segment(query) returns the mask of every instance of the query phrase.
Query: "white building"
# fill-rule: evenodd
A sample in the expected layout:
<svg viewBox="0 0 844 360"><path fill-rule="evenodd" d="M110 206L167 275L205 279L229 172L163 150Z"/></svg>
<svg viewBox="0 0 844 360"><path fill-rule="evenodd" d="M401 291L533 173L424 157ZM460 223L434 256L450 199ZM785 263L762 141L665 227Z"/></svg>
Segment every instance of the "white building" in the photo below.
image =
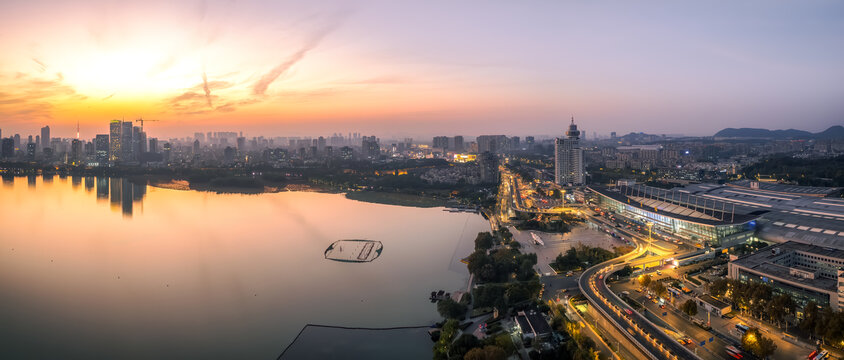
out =
<svg viewBox="0 0 844 360"><path fill-rule="evenodd" d="M560 185L582 185L584 182L583 159L582 150L579 145L579 140L580 132L574 122L573 116L572 121L566 134L566 138L557 138L555 142L555 182Z"/></svg>

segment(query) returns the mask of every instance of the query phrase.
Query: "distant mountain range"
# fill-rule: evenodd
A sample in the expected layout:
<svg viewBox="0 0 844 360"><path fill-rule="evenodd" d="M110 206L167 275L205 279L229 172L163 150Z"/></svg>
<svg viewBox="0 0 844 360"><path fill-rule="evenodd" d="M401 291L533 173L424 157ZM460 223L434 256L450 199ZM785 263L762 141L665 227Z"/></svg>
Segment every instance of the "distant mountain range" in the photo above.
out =
<svg viewBox="0 0 844 360"><path fill-rule="evenodd" d="M713 137L728 138L749 138L772 139L840 139L844 138L844 126L837 125L829 128L822 132L816 133L812 133L807 131L791 129L785 130L772 130L757 128L726 128L716 133Z"/></svg>

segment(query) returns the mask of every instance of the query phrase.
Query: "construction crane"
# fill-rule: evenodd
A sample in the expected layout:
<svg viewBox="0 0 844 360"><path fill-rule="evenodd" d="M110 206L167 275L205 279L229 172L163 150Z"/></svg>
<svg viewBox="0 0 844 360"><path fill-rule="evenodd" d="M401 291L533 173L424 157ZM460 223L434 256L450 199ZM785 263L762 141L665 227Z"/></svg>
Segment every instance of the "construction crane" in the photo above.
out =
<svg viewBox="0 0 844 360"><path fill-rule="evenodd" d="M139 119L133 120L136 122L140 122L141 126L141 131L144 131L144 122L148 122L150 121L154 122L161 121L163 120L144 119L141 117L137 118Z"/></svg>

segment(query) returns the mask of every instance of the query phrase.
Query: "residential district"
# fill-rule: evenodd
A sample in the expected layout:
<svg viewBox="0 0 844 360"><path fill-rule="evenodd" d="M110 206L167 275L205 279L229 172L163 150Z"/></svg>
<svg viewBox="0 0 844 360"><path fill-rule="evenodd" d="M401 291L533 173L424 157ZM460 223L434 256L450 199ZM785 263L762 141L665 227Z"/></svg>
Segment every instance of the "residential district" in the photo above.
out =
<svg viewBox="0 0 844 360"><path fill-rule="evenodd" d="M844 357L844 128L837 126L820 133L728 128L706 138L638 133L587 136L573 118L553 136L436 136L430 142L410 139L381 139L356 133L315 137L247 137L238 132L197 132L193 137L161 139L146 136L155 120L111 121L93 139L52 137L48 125L37 135L1 137L0 172L3 176L51 174L137 176L133 181L183 181L195 189L209 183L215 189L254 187L260 191L293 184L338 189L355 194L380 193L412 195L479 212L490 220L490 231L478 234L474 251L464 259L471 275L467 288L432 292L431 298L444 320L431 328L434 359L816 359Z"/></svg>

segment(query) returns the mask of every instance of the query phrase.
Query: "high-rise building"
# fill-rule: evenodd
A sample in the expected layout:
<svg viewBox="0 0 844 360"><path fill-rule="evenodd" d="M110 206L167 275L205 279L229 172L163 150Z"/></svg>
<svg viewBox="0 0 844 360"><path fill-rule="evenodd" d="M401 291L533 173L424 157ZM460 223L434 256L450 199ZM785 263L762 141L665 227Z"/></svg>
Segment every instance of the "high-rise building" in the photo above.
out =
<svg viewBox="0 0 844 360"><path fill-rule="evenodd" d="M94 143L96 160L101 166L108 162L109 158L109 135L105 134L98 134L95 138Z"/></svg>
<svg viewBox="0 0 844 360"><path fill-rule="evenodd" d="M70 160L73 162L77 162L82 160L82 142L78 139L73 139L71 143Z"/></svg>
<svg viewBox="0 0 844 360"><path fill-rule="evenodd" d="M120 136L121 142L121 161L131 161L135 160L133 152L133 126L132 122L125 122L125 121L121 123L121 132Z"/></svg>
<svg viewBox="0 0 844 360"><path fill-rule="evenodd" d="M36 149L36 144L33 142L29 142L27 145L27 150L26 148L27 154L27 156L31 159L33 159L35 157Z"/></svg>
<svg viewBox="0 0 844 360"><path fill-rule="evenodd" d="M464 141L463 136L454 136L453 139L453 143L452 150L457 151L463 151L464 149Z"/></svg>
<svg viewBox="0 0 844 360"><path fill-rule="evenodd" d="M480 179L482 183L494 183L498 182L498 159L497 155L489 151L485 151L478 156L478 160L480 171Z"/></svg>
<svg viewBox="0 0 844 360"><path fill-rule="evenodd" d="M5 139L2 139L2 143L0 145L0 157L7 158L14 157L15 153L15 147L13 138L9 138Z"/></svg>
<svg viewBox="0 0 844 360"><path fill-rule="evenodd" d="M240 136L242 137L237 137L236 142L238 151L242 152L246 151L245 147L246 143L246 141L245 137Z"/></svg>
<svg viewBox="0 0 844 360"><path fill-rule="evenodd" d="M137 126L132 126L132 150L131 159L134 161L140 160L141 155L145 149L145 137L141 128Z"/></svg>
<svg viewBox="0 0 844 360"><path fill-rule="evenodd" d="M514 136L510 138L510 146L511 150L520 150L520 137L516 136Z"/></svg>
<svg viewBox="0 0 844 360"><path fill-rule="evenodd" d="M50 140L51 142L50 133L50 128L49 126L45 126L41 128L41 133L40 137L41 143L40 145L41 149L47 148L50 147Z"/></svg>
<svg viewBox="0 0 844 360"><path fill-rule="evenodd" d="M109 152L109 161L114 162L122 160L123 153L121 141L122 141L122 122L119 120L113 120L110 122L109 133L110 137Z"/></svg>
<svg viewBox="0 0 844 360"><path fill-rule="evenodd" d="M363 136L362 141L362 153L363 157L370 159L377 159L380 155L380 145L377 138L374 136Z"/></svg>
<svg viewBox="0 0 844 360"><path fill-rule="evenodd" d="M16 150L21 149L21 139L19 134L15 134L14 137L14 146Z"/></svg>
<svg viewBox="0 0 844 360"><path fill-rule="evenodd" d="M171 159L171 145L169 142L165 142L162 147L163 157L165 163L169 163Z"/></svg>
<svg viewBox="0 0 844 360"><path fill-rule="evenodd" d="M448 142L449 138L446 136L434 136L432 144L433 148L444 149L448 149Z"/></svg>
<svg viewBox="0 0 844 360"><path fill-rule="evenodd" d="M500 153L505 152L509 150L509 139L504 135L482 135L477 137L478 151L480 153L487 152L496 153Z"/></svg>
<svg viewBox="0 0 844 360"><path fill-rule="evenodd" d="M148 142L149 142L149 149L148 149L150 153L158 153L158 139L156 138L150 138Z"/></svg>
<svg viewBox="0 0 844 360"><path fill-rule="evenodd" d="M555 182L560 185L582 185L584 182L583 161L582 150L579 144L579 140L580 132L574 122L574 118L572 117L570 126L566 134L566 138L556 138L555 143Z"/></svg>

